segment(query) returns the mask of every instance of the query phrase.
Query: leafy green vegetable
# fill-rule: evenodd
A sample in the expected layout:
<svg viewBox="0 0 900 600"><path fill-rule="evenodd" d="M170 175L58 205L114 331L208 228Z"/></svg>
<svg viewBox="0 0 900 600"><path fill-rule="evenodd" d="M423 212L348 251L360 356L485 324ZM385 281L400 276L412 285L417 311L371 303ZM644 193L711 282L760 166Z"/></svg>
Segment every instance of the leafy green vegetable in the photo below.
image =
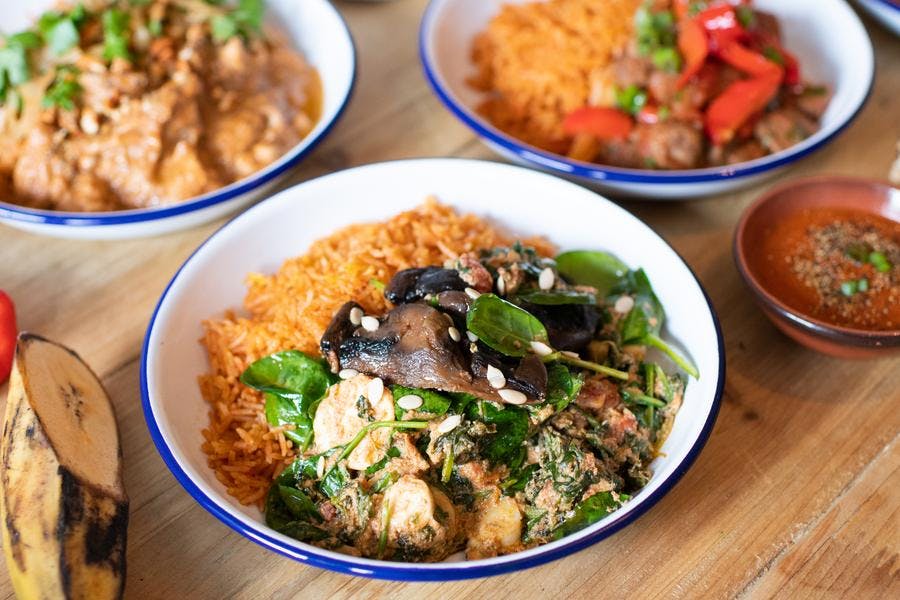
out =
<svg viewBox="0 0 900 600"><path fill-rule="evenodd" d="M651 59L655 67L670 73L677 73L681 70L682 60L680 53L673 47L666 47L664 48L658 48L652 51L651 55Z"/></svg>
<svg viewBox="0 0 900 600"><path fill-rule="evenodd" d="M579 250L562 253L556 259L558 271L569 283L591 286L597 289L599 295L604 296L608 294L610 289L622 279L629 271L628 267L620 260L611 254L605 252Z"/></svg>
<svg viewBox="0 0 900 600"><path fill-rule="evenodd" d="M321 516L313 503L306 494L298 489L276 484L271 485L266 501L265 510L266 525L281 533L302 541L311 541L320 540L328 537L328 533L308 521L317 517L321 522Z"/></svg>
<svg viewBox="0 0 900 600"><path fill-rule="evenodd" d="M628 404L634 404L661 408L666 406L666 403L649 395L644 394L639 391L632 388L625 388L621 390L622 401Z"/></svg>
<svg viewBox="0 0 900 600"><path fill-rule="evenodd" d="M381 493L391 485L396 482L399 476L396 472L387 472L371 487L370 491L372 494Z"/></svg>
<svg viewBox="0 0 900 600"><path fill-rule="evenodd" d="M441 482L445 483L449 482L453 472L454 460L455 456L452 442L447 448L446 455L442 468L441 477Z"/></svg>
<svg viewBox="0 0 900 600"><path fill-rule="evenodd" d="M616 91L616 105L623 110L633 115L637 115L646 104L648 97L647 93L642 89L635 85L631 85L623 89Z"/></svg>
<svg viewBox="0 0 900 600"><path fill-rule="evenodd" d="M547 344L549 340L546 329L538 319L523 309L491 293L485 293L474 300L467 313L467 329L475 333L482 342L497 351L508 356L519 357L525 356L529 352L531 341L537 341Z"/></svg>
<svg viewBox="0 0 900 600"><path fill-rule="evenodd" d="M524 491L533 474L538 470L539 465L535 463L524 466L517 470L500 484L500 488L508 495L512 495L517 492Z"/></svg>
<svg viewBox="0 0 900 600"><path fill-rule="evenodd" d="M5 47L0 48L0 101L5 101L10 88L21 84L28 80L31 75L28 51L40 46L41 40L34 32L26 31L20 33L8 36L5 40Z"/></svg>
<svg viewBox="0 0 900 600"><path fill-rule="evenodd" d="M67 13L56 11L45 12L38 21L37 27L46 44L55 55L59 56L78 44L80 40L79 28L87 18L87 12L83 5L79 4L76 8Z"/></svg>
<svg viewBox="0 0 900 600"><path fill-rule="evenodd" d="M56 107L66 110L73 110L75 107L75 101L82 91L82 88L77 79L79 72L75 66L68 65L57 66L55 78L45 92L42 100L42 104L45 108Z"/></svg>
<svg viewBox="0 0 900 600"><path fill-rule="evenodd" d="M408 395L415 395L422 398L423 402L421 406L414 411L419 412L424 412L439 415L445 414L450 407L452 402L451 398L441 393L431 390L415 388L409 388L397 385L391 385L390 389L394 398L395 404L395 413L400 420L407 412L397 404L397 400Z"/></svg>
<svg viewBox="0 0 900 600"><path fill-rule="evenodd" d="M553 290L549 291L537 290L529 290L515 295L514 300L517 302L526 302L539 305L593 304L596 304L596 297L593 293L575 290Z"/></svg>
<svg viewBox="0 0 900 600"><path fill-rule="evenodd" d="M467 411L467 417L471 420L477 420L494 425L496 429L495 433L488 435L482 449L482 455L494 464L504 464L512 468L518 466L524 458L524 443L528 435L528 414L525 409L511 405L503 406L487 401L479 401L468 406Z"/></svg>
<svg viewBox="0 0 900 600"><path fill-rule="evenodd" d="M214 40L218 42L223 42L237 35L247 38L260 34L265 7L263 0L239 0L237 7L228 12L214 16L210 22L211 30Z"/></svg>
<svg viewBox="0 0 900 600"><path fill-rule="evenodd" d="M882 252L872 251L867 258L868 262L875 267L878 272L884 273L889 272L892 266L886 257Z"/></svg>
<svg viewBox="0 0 900 600"><path fill-rule="evenodd" d="M309 517L321 522L323 518L314 504L305 493L295 487L281 485L277 485L279 494L287 509L297 518L305 518Z"/></svg>
<svg viewBox="0 0 900 600"><path fill-rule="evenodd" d="M127 12L114 8L109 8L103 14L101 19L104 37L104 44L103 55L104 59L111 61L115 59L131 60L131 54L129 50L129 30L130 16Z"/></svg>
<svg viewBox="0 0 900 600"><path fill-rule="evenodd" d="M387 451L384 457L380 460L366 468L364 472L367 477L370 476L384 468L391 458L395 458L400 456L400 450L394 446L391 446Z"/></svg>
<svg viewBox="0 0 900 600"><path fill-rule="evenodd" d="M546 363L550 363L558 361L567 364L606 375L621 380L626 381L631 377L628 373L605 365L585 360L559 352L555 352L541 357L541 360Z"/></svg>
<svg viewBox="0 0 900 600"><path fill-rule="evenodd" d="M557 540L587 527L603 518L621 506L630 497L623 494L615 494L608 491L595 494L578 504L574 510L574 514L556 528L553 532L553 539Z"/></svg>
<svg viewBox="0 0 900 600"><path fill-rule="evenodd" d="M375 429L387 427L397 429L424 429L428 427L428 421L375 421L364 426L348 443L343 446L335 464L331 471L335 470L337 465L342 461L348 457L364 438L366 434ZM327 475L322 479L327 479Z"/></svg>
<svg viewBox="0 0 900 600"><path fill-rule="evenodd" d="M680 367L695 378L700 377L696 367L682 357L659 337L665 318L665 312L654 292L647 276L642 268L628 273L611 290L611 296L628 294L634 299L634 308L619 322L619 331L622 344L640 344L652 346L664 352Z"/></svg>
<svg viewBox="0 0 900 600"><path fill-rule="evenodd" d="M298 351L292 350L270 355L254 362L242 374L240 380L243 384L265 393L265 409L267 420L270 425L277 426L291 424L295 426L293 430L285 430L285 436L298 444L304 449L308 447L313 437L312 422L314 414L314 403L325 395L328 387L337 380L321 361L310 357Z"/></svg>
<svg viewBox="0 0 900 600"><path fill-rule="evenodd" d="M561 364L557 363L552 363L547 366L548 381L547 382L547 402L554 405L556 411L558 412L562 410L577 397L583 384L583 378L579 375L573 375L568 368Z"/></svg>
<svg viewBox="0 0 900 600"><path fill-rule="evenodd" d="M635 30L637 38L637 45L639 53L645 56L660 48L674 48L676 43L676 34L675 19L673 13L667 10L654 12L647 6L643 6L635 12Z"/></svg>

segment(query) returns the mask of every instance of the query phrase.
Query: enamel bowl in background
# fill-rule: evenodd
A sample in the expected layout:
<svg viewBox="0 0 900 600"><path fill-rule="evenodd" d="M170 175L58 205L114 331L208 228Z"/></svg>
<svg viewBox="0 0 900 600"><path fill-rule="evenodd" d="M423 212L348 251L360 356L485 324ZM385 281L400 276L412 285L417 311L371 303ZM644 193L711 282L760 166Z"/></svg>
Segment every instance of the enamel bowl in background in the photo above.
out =
<svg viewBox="0 0 900 600"><path fill-rule="evenodd" d="M804 141L784 151L755 160L721 167L686 170L654 170L621 168L577 161L533 147L499 130L475 111L484 95L467 85L466 80L476 72L471 60L472 39L484 29L503 4L524 2L530 0L431 0L420 27L420 54L426 77L437 96L449 110L501 155L520 163L559 174L615 194L660 199L683 199L735 190L761 181L832 141L854 118L868 97L874 74L873 48L865 29L852 9L842 0L755 0L755 6L779 17L785 47L797 56L803 76L811 82L827 85L836 92L822 120L821 129Z"/></svg>
<svg viewBox="0 0 900 600"><path fill-rule="evenodd" d="M900 6L891 0L857 0L857 3L868 13L896 35L900 36Z"/></svg>
<svg viewBox="0 0 900 600"><path fill-rule="evenodd" d="M157 235L200 225L235 211L259 199L324 138L339 118L349 100L355 79L355 50L348 28L337 10L326 0L266 0L267 19L285 30L295 46L318 71L323 85L322 115L312 132L274 163L248 177L215 191L175 204L163 207L103 212L67 212L26 208L0 199L0 222L39 234L78 239L122 239ZM33 2L0 2L0 32L9 33L31 27L40 14L58 5L57 0L37 0Z"/></svg>
<svg viewBox="0 0 900 600"><path fill-rule="evenodd" d="M584 188L546 174L498 163L452 159L424 159L373 164L332 174L297 185L245 211L209 238L185 263L167 287L150 322L144 344L141 371L142 404L151 436L168 467L194 499L228 526L265 547L302 562L350 574L400 580L446 580L486 576L522 569L560 558L605 538L646 512L683 476L702 448L715 422L724 384L724 348L717 318L706 294L691 270L663 239L622 208ZM510 232L524 236L545 235L562 250L579 248L610 250L630 266L644 266L669 317L664 334L699 367L700 380L689 380L685 398L671 433L653 464L652 480L623 507L587 529L546 545L497 558L429 564L389 562L346 555L308 545L270 530L257 507L242 506L228 494L208 466L201 448L209 407L198 390L197 377L208 370L207 356L198 341L202 334L201 321L242 306L248 272L273 273L287 259L305 252L312 242L352 223L380 221L421 204L430 194L462 211L484 216Z"/></svg>

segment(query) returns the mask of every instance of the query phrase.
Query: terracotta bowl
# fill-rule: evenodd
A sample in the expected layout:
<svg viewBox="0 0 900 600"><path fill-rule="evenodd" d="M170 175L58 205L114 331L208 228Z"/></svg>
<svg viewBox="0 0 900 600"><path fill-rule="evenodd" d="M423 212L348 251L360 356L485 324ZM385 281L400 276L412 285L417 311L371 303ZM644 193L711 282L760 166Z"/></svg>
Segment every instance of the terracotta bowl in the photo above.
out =
<svg viewBox="0 0 900 600"><path fill-rule="evenodd" d="M735 261L739 272L765 314L780 330L804 346L829 355L844 358L868 358L900 353L900 330L871 331L838 326L814 318L789 305L766 288L762 274L767 266L761 251L763 240L773 232L775 223L800 211L833 208L845 208L869 212L900 222L900 190L884 182L844 177L816 177L797 180L772 189L751 205L743 214L737 226L733 248Z"/></svg>

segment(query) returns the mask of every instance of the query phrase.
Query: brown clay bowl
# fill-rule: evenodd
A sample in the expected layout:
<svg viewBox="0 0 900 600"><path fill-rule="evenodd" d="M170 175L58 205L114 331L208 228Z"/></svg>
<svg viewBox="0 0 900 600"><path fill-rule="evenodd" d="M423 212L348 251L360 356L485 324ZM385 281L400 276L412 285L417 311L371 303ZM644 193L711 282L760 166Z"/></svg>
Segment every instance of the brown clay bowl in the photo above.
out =
<svg viewBox="0 0 900 600"><path fill-rule="evenodd" d="M763 282L774 275L771 270L765 272L766 264L761 255L762 241L772 234L774 224L800 211L833 208L847 208L873 213L895 221L900 221L900 190L885 182L846 177L814 177L790 182L770 190L745 210L737 226L733 249L735 261L739 272L763 311L778 329L804 346L828 355L844 358L868 358L900 353L900 330L872 331L839 326L814 318L787 304L766 287Z"/></svg>

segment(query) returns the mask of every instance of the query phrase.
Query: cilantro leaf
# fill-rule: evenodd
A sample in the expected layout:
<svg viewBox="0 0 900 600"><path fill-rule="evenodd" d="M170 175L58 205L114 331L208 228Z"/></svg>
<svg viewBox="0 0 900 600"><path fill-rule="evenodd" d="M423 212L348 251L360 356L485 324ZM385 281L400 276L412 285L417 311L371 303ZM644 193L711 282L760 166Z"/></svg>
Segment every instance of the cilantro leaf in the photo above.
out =
<svg viewBox="0 0 900 600"><path fill-rule="evenodd" d="M102 19L102 23L104 35L104 46L103 55L106 60L113 60L118 58L130 61L131 57L129 49L129 29L130 15L123 11L113 8L103 12Z"/></svg>

